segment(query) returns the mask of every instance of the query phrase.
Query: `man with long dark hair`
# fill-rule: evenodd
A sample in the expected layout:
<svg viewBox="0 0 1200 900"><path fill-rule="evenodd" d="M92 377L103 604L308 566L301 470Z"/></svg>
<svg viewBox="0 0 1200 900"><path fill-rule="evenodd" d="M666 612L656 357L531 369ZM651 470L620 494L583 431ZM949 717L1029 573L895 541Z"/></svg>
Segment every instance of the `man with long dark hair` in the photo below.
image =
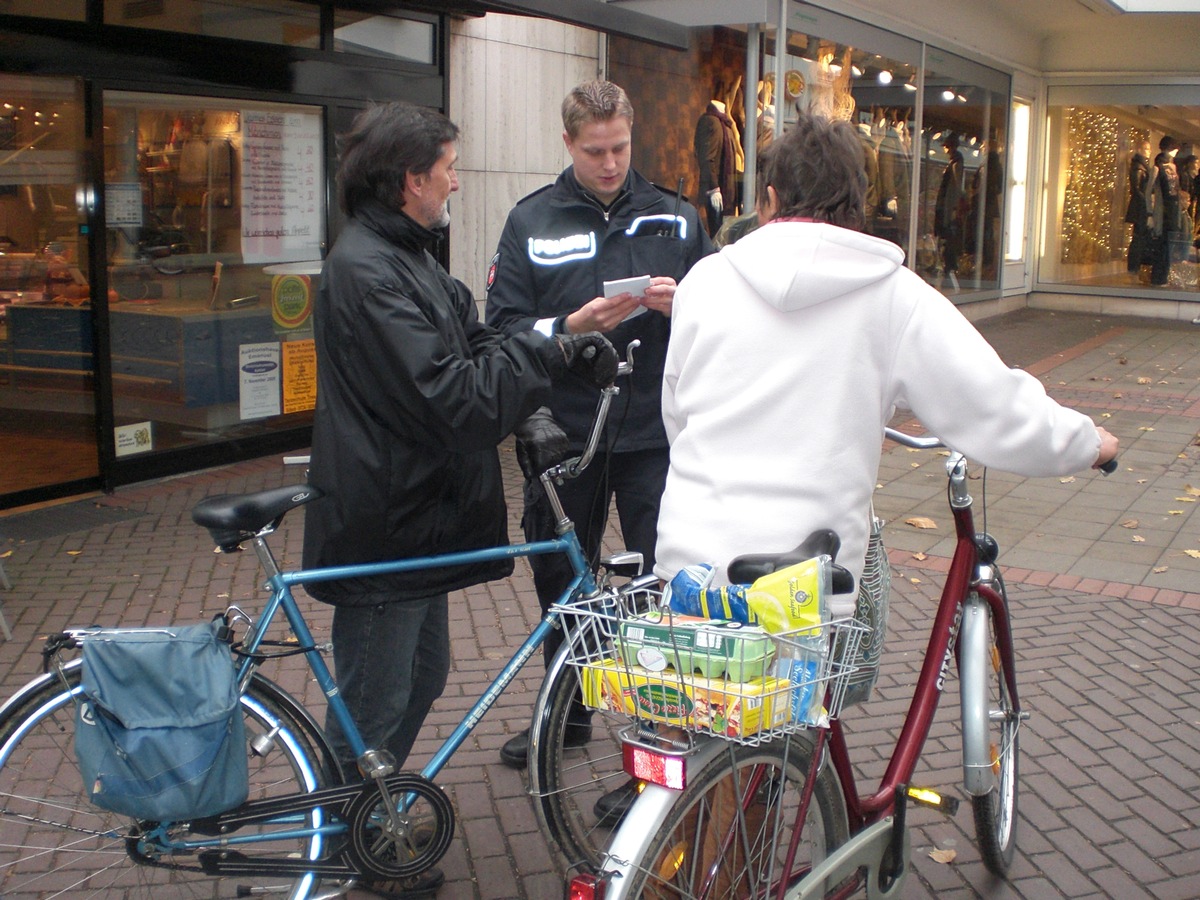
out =
<svg viewBox="0 0 1200 900"><path fill-rule="evenodd" d="M363 111L342 141L339 171L340 204L349 218L324 264L313 316L319 377L309 481L325 495L306 507L304 568L366 563L504 545L509 541L497 445L550 397L551 379L570 368L595 385L610 383L616 371L616 352L596 333L549 338L535 331L507 336L480 323L470 290L446 273L429 251L449 222L448 199L459 188L455 171L457 127L437 111L394 102ZM511 560L362 578L307 583L308 593L335 606L332 628L333 655L340 691L368 749L387 752L395 769L402 768L427 713L444 688L450 666L447 592L511 574ZM415 876L362 886L391 898L429 896L445 879L432 868ZM369 758L357 759L332 715L326 729L348 776L379 777L386 773Z"/></svg>

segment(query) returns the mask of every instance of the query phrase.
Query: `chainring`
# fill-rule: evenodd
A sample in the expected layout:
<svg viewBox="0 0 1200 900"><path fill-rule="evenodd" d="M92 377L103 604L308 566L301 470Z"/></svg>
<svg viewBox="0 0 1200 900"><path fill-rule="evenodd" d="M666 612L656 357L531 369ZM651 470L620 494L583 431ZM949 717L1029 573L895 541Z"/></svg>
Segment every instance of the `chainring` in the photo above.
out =
<svg viewBox="0 0 1200 900"><path fill-rule="evenodd" d="M437 863L449 848L455 830L455 817L452 805L442 789L424 777L413 773L402 773L385 778L382 783L390 799L387 804L377 784L365 789L351 804L347 817L349 843L345 851L360 873L382 879L402 878L425 871ZM388 813L389 804L396 811L393 819Z"/></svg>

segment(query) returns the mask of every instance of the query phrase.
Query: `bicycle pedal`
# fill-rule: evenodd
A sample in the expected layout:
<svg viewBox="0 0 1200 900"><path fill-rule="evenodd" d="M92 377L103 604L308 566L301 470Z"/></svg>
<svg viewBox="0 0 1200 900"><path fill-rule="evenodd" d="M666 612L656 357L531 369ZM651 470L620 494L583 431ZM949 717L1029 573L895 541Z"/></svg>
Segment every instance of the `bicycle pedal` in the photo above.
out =
<svg viewBox="0 0 1200 900"><path fill-rule="evenodd" d="M908 787L905 793L908 799L921 806L937 810L951 817L957 813L960 801L955 797L944 795L932 789L915 787Z"/></svg>

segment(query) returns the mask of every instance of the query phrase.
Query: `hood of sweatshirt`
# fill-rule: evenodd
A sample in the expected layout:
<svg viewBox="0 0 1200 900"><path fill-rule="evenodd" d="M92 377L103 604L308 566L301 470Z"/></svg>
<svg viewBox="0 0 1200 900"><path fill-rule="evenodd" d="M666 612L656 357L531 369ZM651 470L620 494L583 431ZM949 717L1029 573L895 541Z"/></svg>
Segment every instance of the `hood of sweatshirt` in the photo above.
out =
<svg viewBox="0 0 1200 900"><path fill-rule="evenodd" d="M903 266L904 252L893 242L824 223L783 220L770 222L723 249L721 254L764 301L784 311L806 308L854 292L886 279Z"/></svg>

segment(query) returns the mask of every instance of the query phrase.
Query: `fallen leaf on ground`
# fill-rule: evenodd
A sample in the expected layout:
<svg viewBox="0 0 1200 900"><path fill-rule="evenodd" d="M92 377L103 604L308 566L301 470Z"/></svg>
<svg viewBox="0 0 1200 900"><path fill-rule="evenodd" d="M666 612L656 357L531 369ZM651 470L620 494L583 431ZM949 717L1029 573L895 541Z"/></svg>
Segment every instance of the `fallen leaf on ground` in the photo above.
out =
<svg viewBox="0 0 1200 900"><path fill-rule="evenodd" d="M1178 502L1193 503L1197 502L1195 497L1180 496L1173 498Z"/></svg>
<svg viewBox="0 0 1200 900"><path fill-rule="evenodd" d="M1142 536L1136 535L1132 537L1132 542L1145 542L1146 539Z"/></svg>
<svg viewBox="0 0 1200 900"><path fill-rule="evenodd" d="M1169 515L1176 516L1183 515L1185 511L1181 510L1169 510L1168 513Z"/></svg>
<svg viewBox="0 0 1200 900"><path fill-rule="evenodd" d="M1145 377L1139 377L1136 383L1144 385L1153 383L1151 378Z"/></svg>
<svg viewBox="0 0 1200 900"><path fill-rule="evenodd" d="M1068 484L1076 481L1075 476L1068 476L1060 479L1060 483Z"/></svg>
<svg viewBox="0 0 1200 900"><path fill-rule="evenodd" d="M956 851L952 849L936 849L929 852L930 858L939 863L944 864L948 864L954 861L957 855Z"/></svg>
<svg viewBox="0 0 1200 900"><path fill-rule="evenodd" d="M938 527L935 521L926 517L913 517L905 520L906 524L921 529L935 529Z"/></svg>
<svg viewBox="0 0 1200 900"><path fill-rule="evenodd" d="M81 555L83 551L79 550L71 550L66 552L68 553L66 554L74 556Z"/></svg>
<svg viewBox="0 0 1200 900"><path fill-rule="evenodd" d="M1137 430L1145 432L1152 432L1155 430L1154 427L1148 426L1142 426Z"/></svg>
<svg viewBox="0 0 1200 900"><path fill-rule="evenodd" d="M1190 557L1200 559L1200 550L1188 549L1183 552Z"/></svg>
<svg viewBox="0 0 1200 900"><path fill-rule="evenodd" d="M1121 527L1128 528L1136 528L1139 524L1139 520L1131 519L1121 523Z"/></svg>
<svg viewBox="0 0 1200 900"><path fill-rule="evenodd" d="M1101 418L1111 418L1112 414L1107 412L1101 414ZM1120 394L1116 396L1119 398Z"/></svg>
<svg viewBox="0 0 1200 900"><path fill-rule="evenodd" d="M1152 568L1152 572L1158 574L1168 571L1168 566L1160 566Z"/></svg>
<svg viewBox="0 0 1200 900"><path fill-rule="evenodd" d="M922 583L921 579L914 577L909 578L910 583L914 585L918 585Z"/></svg>
<svg viewBox="0 0 1200 900"><path fill-rule="evenodd" d="M1185 493L1190 496L1200 496L1200 489L1194 487L1190 485L1185 485Z"/></svg>
<svg viewBox="0 0 1200 900"><path fill-rule="evenodd" d="M912 558L919 560L924 560L928 557L924 552L920 552L912 554Z"/></svg>

